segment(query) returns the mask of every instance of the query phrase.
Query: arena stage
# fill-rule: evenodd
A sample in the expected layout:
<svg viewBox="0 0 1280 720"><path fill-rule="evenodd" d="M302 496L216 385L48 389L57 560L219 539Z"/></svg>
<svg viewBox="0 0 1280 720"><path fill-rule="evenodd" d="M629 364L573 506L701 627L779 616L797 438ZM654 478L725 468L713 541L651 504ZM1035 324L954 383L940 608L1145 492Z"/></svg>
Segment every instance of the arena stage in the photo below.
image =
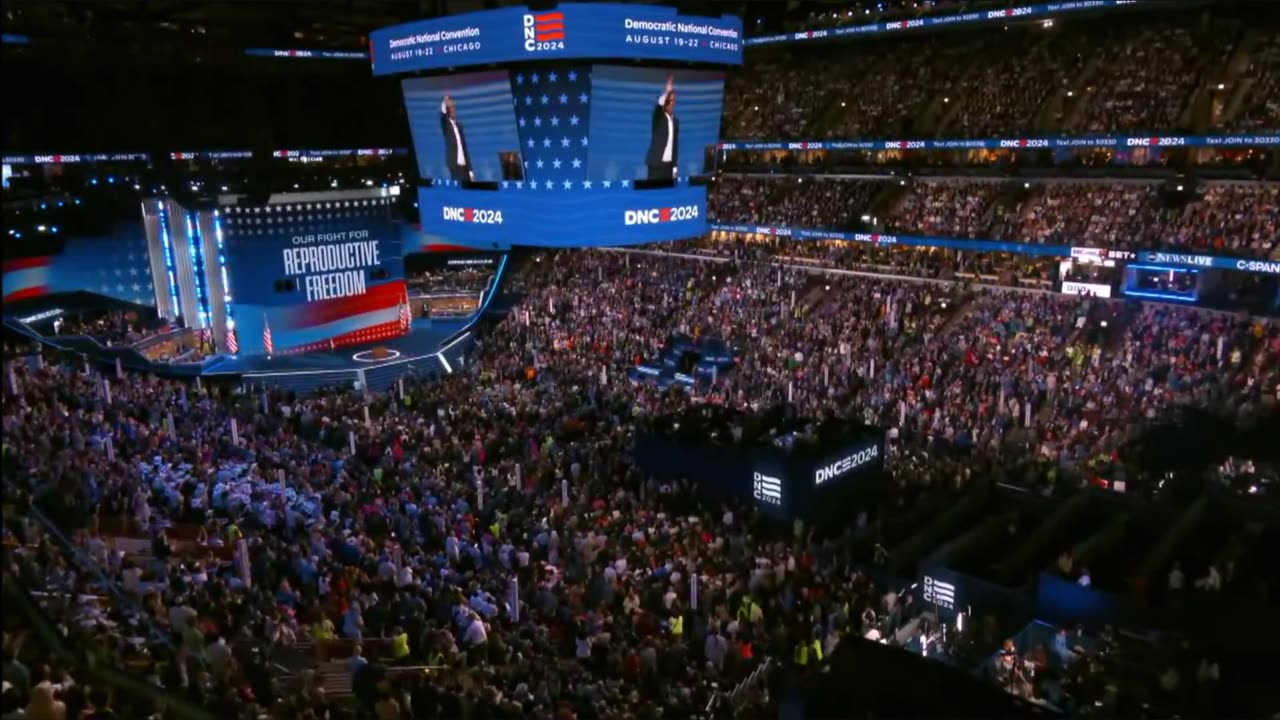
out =
<svg viewBox="0 0 1280 720"><path fill-rule="evenodd" d="M415 320L412 331L405 335L358 345L349 345L334 350L271 356L252 354L231 356L223 355L207 360L202 366L200 375L292 374L297 373L371 370L388 365L419 361L446 356L451 359L455 357L454 350L468 344L470 329L477 319L469 318ZM374 358L374 348L384 348L389 351L389 356ZM448 371L452 366L448 359L440 368Z"/></svg>

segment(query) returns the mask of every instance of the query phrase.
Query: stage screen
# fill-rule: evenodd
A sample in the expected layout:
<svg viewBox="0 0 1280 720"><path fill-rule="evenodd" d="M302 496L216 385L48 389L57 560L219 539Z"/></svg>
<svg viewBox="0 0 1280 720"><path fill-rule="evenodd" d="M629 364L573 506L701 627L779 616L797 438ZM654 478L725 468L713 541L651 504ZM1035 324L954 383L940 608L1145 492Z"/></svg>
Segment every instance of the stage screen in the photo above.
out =
<svg viewBox="0 0 1280 720"><path fill-rule="evenodd" d="M372 341L403 334L401 307L407 305L399 227L391 215L391 204L385 197L301 202L283 202L262 207L224 207L220 212L225 243L233 316L241 353L263 353L268 327L275 355L312 351Z"/></svg>
<svg viewBox="0 0 1280 720"><path fill-rule="evenodd" d="M402 86L419 172L422 177L438 180L494 182L521 179L520 141L517 134L509 74L505 69L434 77L406 79Z"/></svg>
<svg viewBox="0 0 1280 720"><path fill-rule="evenodd" d="M611 181L673 179L680 181L709 172L708 164L717 146L723 100L724 75L721 71L678 70L597 65L592 68L591 86L593 98L590 125L591 148L588 158L589 179Z"/></svg>
<svg viewBox="0 0 1280 720"><path fill-rule="evenodd" d="M118 224L105 235L65 237L58 235L46 235L47 242L14 249L3 261L3 300L7 303L53 294L86 291L142 305L156 305L145 230L140 222L131 221Z"/></svg>

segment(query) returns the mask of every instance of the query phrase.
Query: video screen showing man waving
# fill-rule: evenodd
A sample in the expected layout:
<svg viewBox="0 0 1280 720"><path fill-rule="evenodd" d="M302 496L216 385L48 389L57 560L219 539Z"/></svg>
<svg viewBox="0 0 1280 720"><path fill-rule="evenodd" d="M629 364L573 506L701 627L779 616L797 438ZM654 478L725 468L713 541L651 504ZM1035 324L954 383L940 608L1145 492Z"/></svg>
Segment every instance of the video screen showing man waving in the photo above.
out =
<svg viewBox="0 0 1280 720"><path fill-rule="evenodd" d="M625 182L646 180L657 185L673 182L681 184L707 172L705 158L706 150L717 145L723 97L723 73L716 71L596 65L592 68L591 85L589 178L625 187Z"/></svg>
<svg viewBox="0 0 1280 720"><path fill-rule="evenodd" d="M673 178L678 177L679 147L679 120L675 116L675 107L676 95L673 76L668 74L663 92L658 98L652 114L651 138L646 158L649 180Z"/></svg>
<svg viewBox="0 0 1280 720"><path fill-rule="evenodd" d="M474 179L469 153L467 147L465 133L457 117L454 98L450 95L446 95L442 100L440 121L446 160L451 178L458 181L470 181Z"/></svg>
<svg viewBox="0 0 1280 720"><path fill-rule="evenodd" d="M504 70L404 79L402 85L419 174L424 180L452 184L492 183L505 179L504 162L512 155L518 156L520 150L509 73Z"/></svg>

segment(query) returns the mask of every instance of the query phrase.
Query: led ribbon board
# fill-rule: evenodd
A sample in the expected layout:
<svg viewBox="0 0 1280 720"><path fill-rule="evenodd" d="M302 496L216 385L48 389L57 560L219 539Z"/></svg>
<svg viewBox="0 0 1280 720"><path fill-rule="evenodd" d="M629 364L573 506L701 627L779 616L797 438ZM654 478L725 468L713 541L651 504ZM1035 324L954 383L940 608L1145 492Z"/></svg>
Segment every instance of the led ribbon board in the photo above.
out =
<svg viewBox="0 0 1280 720"><path fill-rule="evenodd" d="M374 76L500 63L516 63L552 60L621 58L657 61L713 63L723 65L741 65L744 45L741 19L733 16L709 17L680 15L674 8L603 3L563 4L547 11L533 11L526 7L514 7L412 22L377 30L370 34L370 56Z"/></svg>

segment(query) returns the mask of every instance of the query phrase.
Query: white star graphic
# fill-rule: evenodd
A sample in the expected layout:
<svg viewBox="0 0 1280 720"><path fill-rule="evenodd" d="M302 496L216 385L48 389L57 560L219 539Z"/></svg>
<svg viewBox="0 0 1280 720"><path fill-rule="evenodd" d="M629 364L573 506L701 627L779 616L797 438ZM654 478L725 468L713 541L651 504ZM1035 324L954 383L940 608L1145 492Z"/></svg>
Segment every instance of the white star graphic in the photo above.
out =
<svg viewBox="0 0 1280 720"><path fill-rule="evenodd" d="M553 83L557 81L557 74L554 72L550 72L547 77L548 81Z"/></svg>
<svg viewBox="0 0 1280 720"><path fill-rule="evenodd" d="M577 77L576 71L570 71L567 76L569 81L572 82L576 81Z"/></svg>
<svg viewBox="0 0 1280 720"><path fill-rule="evenodd" d="M135 277L138 273L138 268L132 266L129 270L130 275Z"/></svg>
<svg viewBox="0 0 1280 720"><path fill-rule="evenodd" d="M526 120L524 117L520 117L518 123L520 128L521 126L522 128L526 126Z"/></svg>
<svg viewBox="0 0 1280 720"><path fill-rule="evenodd" d="M558 127L559 123L559 119L558 116L552 116L551 121L551 125L554 127Z"/></svg>
<svg viewBox="0 0 1280 720"><path fill-rule="evenodd" d="M569 147L570 143L570 141L567 137L563 137L561 143L562 141L562 147Z"/></svg>
<svg viewBox="0 0 1280 720"><path fill-rule="evenodd" d="M132 291L136 293L141 291L141 285L137 283L133 283L131 287Z"/></svg>
<svg viewBox="0 0 1280 720"><path fill-rule="evenodd" d="M578 124L579 120L578 116L575 114L570 117L570 122L571 126L575 126Z"/></svg>
<svg viewBox="0 0 1280 720"><path fill-rule="evenodd" d="M542 105L547 105L549 102L549 97L545 94L541 96L540 101Z"/></svg>
<svg viewBox="0 0 1280 720"><path fill-rule="evenodd" d="M572 185L572 182L568 180L564 180L563 185L564 189L571 189Z"/></svg>
<svg viewBox="0 0 1280 720"><path fill-rule="evenodd" d="M117 284L117 291L120 292L124 292L125 288L125 285L121 284Z"/></svg>
<svg viewBox="0 0 1280 720"><path fill-rule="evenodd" d="M572 161L572 165L575 169L581 167L581 162L578 158L574 158Z"/></svg>
<svg viewBox="0 0 1280 720"><path fill-rule="evenodd" d="M523 185L524 185L523 181L517 181L516 184L516 189L523 189ZM527 161L525 162L526 166L527 166Z"/></svg>
<svg viewBox="0 0 1280 720"><path fill-rule="evenodd" d="M549 148L551 146L551 142L550 138L545 138L543 143L543 147L545 148Z"/></svg>
<svg viewBox="0 0 1280 720"><path fill-rule="evenodd" d="M590 180L586 180L582 182L582 184L584 189L591 189L592 187L592 183Z"/></svg>
<svg viewBox="0 0 1280 720"><path fill-rule="evenodd" d="M581 145L585 148L588 144L588 137L584 135L581 139Z"/></svg>
<svg viewBox="0 0 1280 720"><path fill-rule="evenodd" d="M629 186L629 181L627 180L622 180L621 183L622 187L625 188Z"/></svg>
<svg viewBox="0 0 1280 720"><path fill-rule="evenodd" d="M536 190L538 187L538 183L535 179L535 181L531 181L529 184L529 188L528 189L532 190Z"/></svg>
<svg viewBox="0 0 1280 720"><path fill-rule="evenodd" d="M527 142L527 146L532 149L535 145L534 141L531 137Z"/></svg>
<svg viewBox="0 0 1280 720"><path fill-rule="evenodd" d="M553 166L556 170L560 168L562 163L559 159L555 159L553 162Z"/></svg>
<svg viewBox="0 0 1280 720"><path fill-rule="evenodd" d="M531 77L531 82L536 85L539 81L539 76L536 72L534 73L533 73Z"/></svg>
<svg viewBox="0 0 1280 720"><path fill-rule="evenodd" d="M544 165L544 163L542 159L538 159L536 162L536 167L540 169L542 169Z"/></svg>
<svg viewBox="0 0 1280 720"><path fill-rule="evenodd" d="M527 106L531 106L533 102L533 98L530 96L526 96L525 101L525 105Z"/></svg>
<svg viewBox="0 0 1280 720"><path fill-rule="evenodd" d="M502 184L502 188L504 189L508 189L509 185L508 181L503 181Z"/></svg>
<svg viewBox="0 0 1280 720"><path fill-rule="evenodd" d="M559 100L560 104L567 104L569 99L567 95L562 93L559 97Z"/></svg>
<svg viewBox="0 0 1280 720"><path fill-rule="evenodd" d="M523 74L517 74L516 77L516 84L518 85L522 85L524 81L524 77Z"/></svg>
<svg viewBox="0 0 1280 720"><path fill-rule="evenodd" d="M603 183L603 187L606 189L610 189L612 184L612 182L608 180L604 180Z"/></svg>
<svg viewBox="0 0 1280 720"><path fill-rule="evenodd" d="M542 123L542 120L540 116L535 116L534 121L534 126L537 127L541 127Z"/></svg>
<svg viewBox="0 0 1280 720"><path fill-rule="evenodd" d="M588 102L589 96L585 93L579 94L579 101L584 104Z"/></svg>
<svg viewBox="0 0 1280 720"><path fill-rule="evenodd" d="M117 276L121 276L124 272L122 268L113 268L113 273Z"/></svg>

